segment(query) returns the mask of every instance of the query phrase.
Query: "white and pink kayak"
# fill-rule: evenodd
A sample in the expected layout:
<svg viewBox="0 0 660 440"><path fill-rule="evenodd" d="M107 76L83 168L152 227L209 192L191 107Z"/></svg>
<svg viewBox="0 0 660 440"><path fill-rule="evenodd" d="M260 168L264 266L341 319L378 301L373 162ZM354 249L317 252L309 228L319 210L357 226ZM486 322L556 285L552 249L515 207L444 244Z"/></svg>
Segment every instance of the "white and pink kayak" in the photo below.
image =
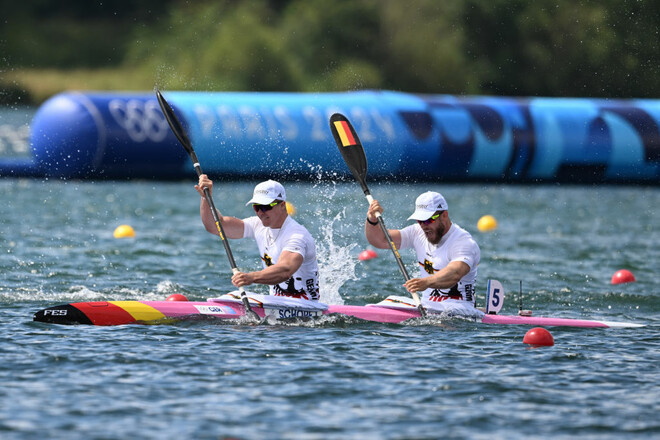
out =
<svg viewBox="0 0 660 440"><path fill-rule="evenodd" d="M245 317L245 309L236 291L217 298L210 298L206 302L188 301L103 301L70 303L47 308L39 311L34 316L35 321L60 324L81 324L107 326L130 324L161 324L184 320L207 319L238 320ZM384 323L402 323L409 320L421 318L420 312L410 299L396 296L391 296L377 304L371 304L364 306L340 305L328 305L319 302L248 293L251 308L263 319L274 320L313 319L328 315L343 315L363 320ZM487 314L472 307L466 313L461 307L455 308L429 303L423 303L429 316L447 317L458 316L487 324L508 324L538 326L561 326L595 328L643 327L635 323L559 318Z"/></svg>

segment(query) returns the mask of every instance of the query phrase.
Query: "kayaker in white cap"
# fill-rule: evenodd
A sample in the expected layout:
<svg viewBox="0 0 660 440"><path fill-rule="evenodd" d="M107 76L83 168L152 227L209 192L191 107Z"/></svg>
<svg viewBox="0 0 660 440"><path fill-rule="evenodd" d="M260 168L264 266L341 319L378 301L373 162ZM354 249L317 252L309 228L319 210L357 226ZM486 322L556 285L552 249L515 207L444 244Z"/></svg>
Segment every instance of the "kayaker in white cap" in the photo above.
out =
<svg viewBox="0 0 660 440"><path fill-rule="evenodd" d="M261 271L235 273L232 278L233 285L237 287L247 286L255 283L269 285L271 295L292 297L319 301L319 283L315 241L308 230L288 215L286 204L286 195L283 185L273 180L259 183L254 189L253 196L245 205L252 205L256 215L243 219L218 214L226 236L233 239L250 237L256 240L264 267ZM213 191L213 182L205 175L201 175L195 188L201 196L200 213L204 225L208 232L218 235L218 230L204 195L203 187Z"/></svg>
<svg viewBox="0 0 660 440"><path fill-rule="evenodd" d="M417 222L400 230L388 230L397 249L414 248L420 267L419 277L408 280L404 285L409 292L422 292L422 302L447 302L447 306L454 302L460 307L468 305L473 308L475 304L475 285L480 257L480 249L469 233L450 220L447 202L441 194L429 191L422 194L416 199L415 210L409 219ZM376 199L369 206L365 226L365 235L370 244L378 248L384 249L390 247L377 221L376 213L384 210Z"/></svg>

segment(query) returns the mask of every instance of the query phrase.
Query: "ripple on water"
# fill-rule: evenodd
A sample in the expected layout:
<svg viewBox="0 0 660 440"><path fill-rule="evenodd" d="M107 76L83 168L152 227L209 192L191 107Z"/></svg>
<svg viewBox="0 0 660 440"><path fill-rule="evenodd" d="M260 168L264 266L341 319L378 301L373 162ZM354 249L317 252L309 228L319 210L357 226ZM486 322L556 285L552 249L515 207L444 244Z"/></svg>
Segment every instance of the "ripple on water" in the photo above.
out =
<svg viewBox="0 0 660 440"><path fill-rule="evenodd" d="M173 325L112 327L56 326L31 321L33 313L46 306L73 301L163 299L175 292L200 301L232 289L229 266L221 242L204 231L198 219L199 199L190 182L81 182L0 180L2 239L0 298L2 309L0 353L0 437L9 439L48 438L321 438L325 439L378 438L652 438L660 435L658 420L660 319L656 271L660 255L654 209L660 198L656 188L457 185L437 185L449 201L453 220L474 234L482 249L477 301L482 301L487 278L499 279L507 290L503 313L517 314L519 283L522 279L524 307L537 315L643 322L645 329L551 329L556 346L531 349L521 342L528 327L477 324L463 320L418 320L399 325L376 324L335 316L312 322L255 326L213 321L187 322ZM320 241L323 259L321 278L331 303L362 304L380 301L388 295L406 295L391 252L384 250L373 260L358 263L357 253L366 247L363 232L366 204L359 188L351 182L287 183L287 190L298 211L297 217ZM386 208L385 217L390 228L404 227L415 196L430 185L374 184L372 190ZM224 213L251 215L245 206L255 182L221 182L216 202ZM255 245L235 239L230 243L239 268L259 268ZM498 230L487 234L476 231L476 222L486 212L498 218ZM634 271L637 283L611 286L611 275L622 267ZM136 229L136 239L114 240L111 233L118 224L130 224ZM412 253L400 251L410 273L418 271ZM15 216L22 206L32 206L32 216Z"/></svg>

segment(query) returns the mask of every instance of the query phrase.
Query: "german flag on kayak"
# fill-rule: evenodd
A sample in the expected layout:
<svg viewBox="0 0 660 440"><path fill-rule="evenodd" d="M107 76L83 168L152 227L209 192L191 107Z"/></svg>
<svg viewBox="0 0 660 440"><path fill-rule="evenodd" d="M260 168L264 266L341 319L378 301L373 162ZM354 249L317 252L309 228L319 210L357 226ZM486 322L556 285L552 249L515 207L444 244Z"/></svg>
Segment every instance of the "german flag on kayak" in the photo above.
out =
<svg viewBox="0 0 660 440"><path fill-rule="evenodd" d="M67 325L76 324L98 325L100 326L155 322L163 320L167 317L160 311L148 305L138 301L99 301L97 302L83 302L67 304L48 308L37 312L34 317L35 321Z"/></svg>

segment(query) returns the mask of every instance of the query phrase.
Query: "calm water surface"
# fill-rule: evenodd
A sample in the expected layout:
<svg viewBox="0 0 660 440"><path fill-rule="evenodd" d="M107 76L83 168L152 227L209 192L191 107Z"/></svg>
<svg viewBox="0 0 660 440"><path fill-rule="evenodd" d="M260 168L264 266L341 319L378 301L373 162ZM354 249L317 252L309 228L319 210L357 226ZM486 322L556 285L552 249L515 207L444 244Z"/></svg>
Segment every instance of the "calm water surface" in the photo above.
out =
<svg viewBox="0 0 660 440"><path fill-rule="evenodd" d="M418 193L431 189L441 191L448 199L452 220L472 232L482 248L478 292L481 305L487 278L500 279L508 291L503 313L517 313L519 284L522 280L524 306L539 315L641 322L643 329L583 329L551 328L556 346L529 350L521 341L528 327L483 325L459 320L431 320L393 326L331 317L312 324L254 326L217 322L180 323L175 325L102 327L48 325L31 321L33 313L44 307L73 301L163 299L173 293L183 293L191 300L204 300L231 290L229 265L219 238L204 232L199 216L193 175L189 182L98 182L0 179L0 386L0 439L180 439L435 439L660 438L660 324L658 188L620 187L370 184L373 193L386 208L385 219L389 227L404 227ZM377 259L360 263L356 256L367 247L362 231L367 206L357 183L332 181L320 171L316 182L284 182L298 219L315 235L320 256L322 300L328 303L364 304L402 293L402 278L389 251L380 251ZM217 185L215 200L222 212L242 217L251 215L245 204L256 182L224 182ZM230 243L239 267L248 270L260 267L255 243L236 239ZM611 275L621 267L634 272L637 283L611 286ZM494 215L500 224L496 232L480 233L475 224L484 214ZM121 224L130 224L138 235L133 239L113 239L112 232ZM418 271L411 252L401 252L411 274Z"/></svg>
<svg viewBox="0 0 660 440"><path fill-rule="evenodd" d="M479 294L482 303L487 278L501 279L509 294L503 313L517 312L519 281L523 281L524 305L539 315L633 321L648 324L644 329L551 329L556 343L552 348L530 349L521 342L528 327L490 326L457 320L388 325L335 318L312 324L251 326L212 322L116 327L58 326L32 322L32 313L47 306L80 300L163 299L176 291L198 301L230 290L230 271L221 242L204 231L198 216L198 198L190 182L104 182L17 180L0 180L1 267L0 302L2 309L0 352L0 437L9 439L64 438L122 439L135 438L431 439L436 438L660 438L660 378L660 307L657 270L660 257L656 207L660 205L658 188L457 185L436 187L448 198L452 219L473 233L482 248ZM361 234L367 205L356 183L327 181L285 184L299 220L316 235L321 256L323 300L330 303L367 304L401 292L401 276L389 251L380 251L377 259L359 263L356 255L368 245ZM386 207L385 219L390 227L404 227L416 196L431 185L373 184L372 191ZM222 182L216 188L216 203L224 212L242 217L251 214L245 205L255 182ZM240 240L231 243L238 265L246 270L259 267L255 244ZM611 286L610 276L622 267L636 274L637 283ZM500 221L497 231L480 233L475 224L483 214L492 214ZM136 239L113 239L113 229L127 223L136 230ZM410 271L417 271L411 253L402 252Z"/></svg>

